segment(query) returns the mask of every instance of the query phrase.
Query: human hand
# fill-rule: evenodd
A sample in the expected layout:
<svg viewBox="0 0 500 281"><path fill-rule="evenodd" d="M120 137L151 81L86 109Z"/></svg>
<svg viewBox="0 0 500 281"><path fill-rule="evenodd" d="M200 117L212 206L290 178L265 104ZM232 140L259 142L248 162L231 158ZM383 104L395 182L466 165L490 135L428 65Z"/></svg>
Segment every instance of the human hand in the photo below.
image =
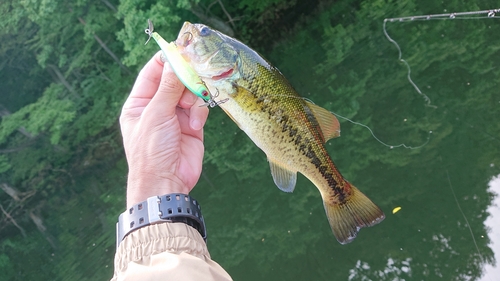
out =
<svg viewBox="0 0 500 281"><path fill-rule="evenodd" d="M158 52L144 67L139 74L130 95L124 104L120 118L120 122L126 156L129 167L127 190L127 208L145 200L149 197L162 195L170 193L179 193L188 194L197 182L201 174L204 149L203 142L203 128L208 115L208 107L200 107L203 101L187 90L178 79L168 63L163 63Z"/></svg>

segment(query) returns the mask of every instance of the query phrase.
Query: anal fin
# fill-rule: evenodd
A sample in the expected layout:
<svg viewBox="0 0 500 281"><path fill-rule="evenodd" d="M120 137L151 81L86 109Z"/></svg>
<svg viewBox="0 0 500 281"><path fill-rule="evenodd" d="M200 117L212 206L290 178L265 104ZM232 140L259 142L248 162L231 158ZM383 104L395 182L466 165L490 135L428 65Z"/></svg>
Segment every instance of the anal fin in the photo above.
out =
<svg viewBox="0 0 500 281"><path fill-rule="evenodd" d="M384 213L365 195L355 187L351 185L352 192L349 198L345 202L339 203L331 203L324 199L324 205L328 220L332 230L339 243L344 244L352 242L357 235L360 228L372 226L381 222L385 217Z"/></svg>
<svg viewBox="0 0 500 281"><path fill-rule="evenodd" d="M269 163L272 176L275 183L279 189L285 192L291 193L294 189L296 184L297 176L297 172L285 168L277 162L272 160L268 158Z"/></svg>

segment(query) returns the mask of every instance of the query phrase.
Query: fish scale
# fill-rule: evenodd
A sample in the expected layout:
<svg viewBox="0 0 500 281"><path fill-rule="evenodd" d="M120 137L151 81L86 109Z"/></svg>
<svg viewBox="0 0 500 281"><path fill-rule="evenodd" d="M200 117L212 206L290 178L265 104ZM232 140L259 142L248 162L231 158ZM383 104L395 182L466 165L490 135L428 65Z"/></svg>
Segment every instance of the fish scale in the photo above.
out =
<svg viewBox="0 0 500 281"><path fill-rule="evenodd" d="M238 94L231 96L235 101L241 104L247 104L262 105L258 110L267 114L261 119L276 119L277 115L281 117L276 124L281 127L281 132L278 130L273 131L268 135L267 139L271 141L273 146L278 145L274 149L282 153L284 148L298 147L298 152L307 157L310 161L320 172L323 179L326 180L333 193L330 192L330 200L342 202L345 195L342 193L350 193L349 187L341 188L344 184L342 177L329 157L320 160L321 155L328 155L323 145L319 145L313 148L313 144L318 143L319 139L324 139L320 134L319 125L304 101L298 95L288 83L282 79L282 74L275 69L268 67L258 66L259 74L251 73L245 73L255 81L249 83L248 91L254 95L244 95L242 99ZM299 124L290 124L292 120L296 120L300 123L310 125L305 134L299 134L297 128ZM266 91L263 90L265 83L259 83L259 81L269 81L267 80L283 82L276 85L265 85ZM288 115L276 114L278 112L294 112L295 118L291 119ZM290 167L299 164L303 167L304 163L290 163ZM319 181L319 179L306 175L311 180ZM235 84L245 84L241 81L235 81ZM260 76L264 78L260 79L253 79ZM280 153L276 158L283 157ZM282 111L283 106L288 110ZM293 143L293 146L289 146L288 143ZM317 138L311 140L311 136ZM279 144L285 144L281 148ZM321 153L315 153L318 149ZM266 151L270 149L261 148ZM309 134L313 132L316 134ZM274 141L281 140L281 142Z"/></svg>
<svg viewBox="0 0 500 281"><path fill-rule="evenodd" d="M221 98L228 101L219 105L226 113L250 138L267 156L274 182L282 191L291 192L295 189L297 172L301 173L315 185L320 192L327 217L332 230L338 241L343 244L351 242L356 236L360 228L377 224L385 218L384 213L369 199L354 186L344 179L326 151L324 144L327 140L339 136L340 129L338 121L335 116L326 110L302 99L278 69L269 63L257 53L242 43L202 24L192 24L186 22L182 28L176 42L178 49L209 88L211 92L217 92Z"/></svg>

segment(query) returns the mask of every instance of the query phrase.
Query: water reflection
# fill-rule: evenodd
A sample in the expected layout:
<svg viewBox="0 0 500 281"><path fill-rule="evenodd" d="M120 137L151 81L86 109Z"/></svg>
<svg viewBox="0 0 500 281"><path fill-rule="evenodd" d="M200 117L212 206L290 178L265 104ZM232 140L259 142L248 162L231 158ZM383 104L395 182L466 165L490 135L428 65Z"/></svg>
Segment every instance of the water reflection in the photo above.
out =
<svg viewBox="0 0 500 281"><path fill-rule="evenodd" d="M488 234L490 241L489 247L493 250L494 254L495 261L495 265L487 264L485 265L483 274L484 274L480 280L485 281L497 280L500 276L500 268L498 265L500 259L500 197L500 175L496 176L489 183L489 192L494 194L495 198L492 203L488 208L487 212L491 215L484 221L485 227L489 229L489 233Z"/></svg>
<svg viewBox="0 0 500 281"><path fill-rule="evenodd" d="M274 186L263 155L234 127L225 125L216 115L211 115L206 132L217 131L220 135L212 134L207 137L207 148L213 176L219 171L232 171L218 176L221 188L198 196L214 205L206 207L207 219L216 218L209 222L212 230L211 250L214 257L238 280L437 280L479 280L485 266L494 262L484 222L487 216L485 210L492 200L487 190L488 179L498 170L489 167L490 163L499 164L498 137L500 128L497 121L499 96L496 81L500 75L499 69L491 65L492 58L498 56L498 49L488 47L500 45L499 39L493 36L500 28L490 20L393 23L387 26L392 38L397 40L412 69L412 77L438 108L429 108L408 81L406 67L397 61L397 51L381 32L382 18L409 13L404 9L382 8L366 0L359 10L351 14L334 5L288 40L279 44L267 58L281 70L299 92L319 105L370 126L378 137L387 142L417 146L426 142L429 130L433 132L428 145L416 150L390 149L379 144L365 128L341 121L342 137L331 141L327 146L332 157L345 177L356 185L386 212L387 218L382 224L363 230L353 244L341 246L336 243L326 224L319 196L313 185L300 177L294 194L282 194ZM242 203L230 206L226 203L231 198L245 199ZM228 210L238 210L230 215L216 207L224 203ZM396 215L390 212L396 205L403 207ZM352 20L341 20L343 13L350 15ZM477 248L471 236L471 230L476 239Z"/></svg>
<svg viewBox="0 0 500 281"><path fill-rule="evenodd" d="M412 276L411 267L412 258L407 258L401 261L395 260L392 257L387 259L386 267L380 270L371 270L370 266L367 262L357 261L355 268L350 270L348 279L349 281L360 280L364 281L367 280L379 279L382 280L404 280Z"/></svg>
<svg viewBox="0 0 500 281"><path fill-rule="evenodd" d="M344 176L359 188L385 211L387 219L376 227L363 229L352 244L340 246L331 233L317 189L303 177L299 176L296 190L291 195L279 191L273 182L265 156L219 108L212 109L205 131L206 148L204 174L193 194L202 204L209 235L208 244L212 257L228 270L235 280L427 280L497 280L500 275L500 198L492 198L492 192L500 194L500 179L491 177L500 173L500 95L498 89L500 73L500 28L499 19L422 21L418 22L387 22L387 31L398 43L411 68L411 78L438 108L430 108L407 79L408 68L398 60L398 50L384 35L382 27L384 18L493 8L499 3L489 0L480 1L381 0L341 1L311 1L321 5L315 15L294 26L297 19L289 17L291 28L279 40L255 30L241 30L265 38L269 48L253 47L272 51L263 55L281 70L301 95L330 110L369 126L378 138L389 144L426 145L419 149L387 148L375 140L367 129L341 120L342 136L326 144L330 154ZM112 158L86 172L74 174L76 185L72 188L48 186L39 205L26 204L18 210L26 213L33 208L43 216L45 225L60 247L56 251L28 219L33 228L26 240L14 226L0 242L0 281L11 275L23 279L104 280L112 275L116 216L123 211L127 169L125 158L111 169ZM13 163L29 163L38 166L40 144L28 148L12 159ZM14 178L24 178L23 173L38 181L52 180L41 174L35 175L28 166L13 172ZM89 120L73 128L91 131L103 120ZM234 16L248 17L241 6L232 12ZM74 158L76 162L96 157L85 153ZM92 106L97 109L108 103L101 99ZM390 213L397 205L403 208L396 214ZM1 193L3 200L11 197ZM428 142L429 131L433 132Z"/></svg>

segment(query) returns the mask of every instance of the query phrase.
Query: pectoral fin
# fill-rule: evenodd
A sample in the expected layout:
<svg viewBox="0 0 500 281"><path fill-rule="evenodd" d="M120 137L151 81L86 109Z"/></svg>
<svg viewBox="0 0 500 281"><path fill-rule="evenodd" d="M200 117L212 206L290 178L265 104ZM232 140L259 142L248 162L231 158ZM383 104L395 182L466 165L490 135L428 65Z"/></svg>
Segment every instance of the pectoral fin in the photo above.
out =
<svg viewBox="0 0 500 281"><path fill-rule="evenodd" d="M338 120L335 115L334 115L329 111L319 106L309 102L306 102L307 106L311 109L318 122L324 137L325 142L333 138L340 136L340 125Z"/></svg>
<svg viewBox="0 0 500 281"><path fill-rule="evenodd" d="M235 102L239 104L244 104L247 98L254 96L253 95L253 94L250 90L235 83L231 83L234 90L234 93L230 94L232 102ZM238 127L243 130L243 128L239 122L233 117L231 113L222 106L221 108L224 110L227 115L231 118L233 122L235 122ZM213 96L216 98L218 95Z"/></svg>
<svg viewBox="0 0 500 281"><path fill-rule="evenodd" d="M270 165L270 169L275 183L279 189L285 192L292 193L296 185L297 175L296 171L292 171L283 167L283 166L276 162L268 158Z"/></svg>

